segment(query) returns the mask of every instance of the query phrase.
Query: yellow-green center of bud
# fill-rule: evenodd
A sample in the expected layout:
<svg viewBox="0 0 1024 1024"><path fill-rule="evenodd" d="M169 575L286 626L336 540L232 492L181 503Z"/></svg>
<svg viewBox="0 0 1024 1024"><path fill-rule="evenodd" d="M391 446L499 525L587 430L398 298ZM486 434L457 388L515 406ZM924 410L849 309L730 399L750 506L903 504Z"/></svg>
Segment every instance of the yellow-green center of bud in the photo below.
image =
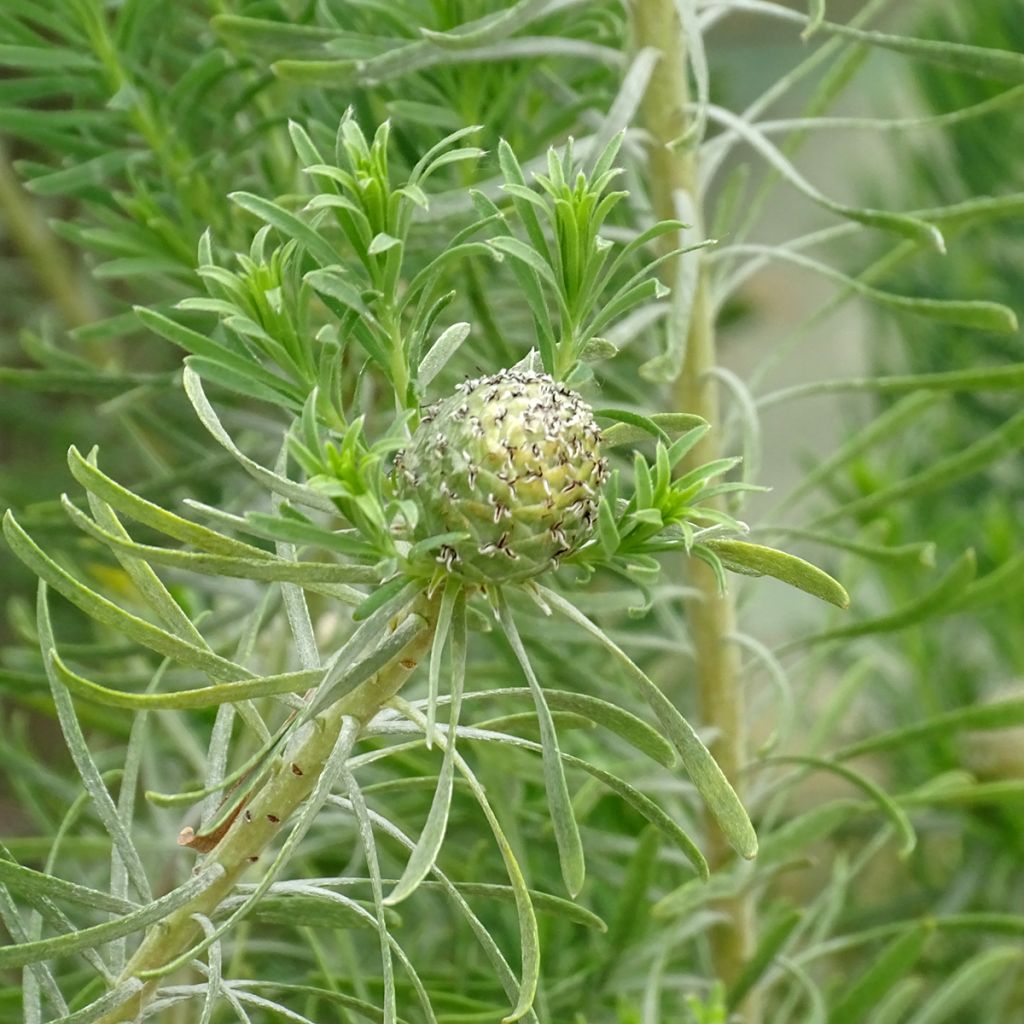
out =
<svg viewBox="0 0 1024 1024"><path fill-rule="evenodd" d="M562 558L580 549L591 537L596 520L598 495L607 475L607 464L599 452L600 433L590 407L574 392L542 372L507 370L458 385L455 393L426 412L406 451L396 458L396 485L400 496L415 503L419 514L413 535L416 541L451 533L465 535L442 546L436 557L454 574L474 582L510 582L528 579L556 566Z"/></svg>

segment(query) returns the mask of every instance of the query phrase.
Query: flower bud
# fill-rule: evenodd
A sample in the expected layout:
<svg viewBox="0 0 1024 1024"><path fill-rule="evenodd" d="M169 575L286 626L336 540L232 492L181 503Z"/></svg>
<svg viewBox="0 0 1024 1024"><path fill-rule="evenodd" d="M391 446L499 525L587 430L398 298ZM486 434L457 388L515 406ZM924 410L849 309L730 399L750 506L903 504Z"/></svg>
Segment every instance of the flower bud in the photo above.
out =
<svg viewBox="0 0 1024 1024"><path fill-rule="evenodd" d="M437 557L454 574L469 581L499 583L527 580L557 565L560 559L579 550L590 539L596 519L597 500L608 471L599 449L600 433L590 407L575 393L546 374L523 370L504 370L494 375L464 382L452 395L426 412L407 449L396 458L395 475L398 494L419 507L414 541L454 532L467 535L442 547Z"/></svg>

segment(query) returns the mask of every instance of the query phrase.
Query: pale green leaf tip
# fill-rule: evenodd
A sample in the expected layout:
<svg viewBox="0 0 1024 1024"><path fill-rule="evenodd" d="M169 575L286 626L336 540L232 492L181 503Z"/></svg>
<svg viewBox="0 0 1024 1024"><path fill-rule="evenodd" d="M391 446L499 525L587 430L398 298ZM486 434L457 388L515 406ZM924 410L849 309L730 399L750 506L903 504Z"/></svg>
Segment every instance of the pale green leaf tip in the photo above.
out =
<svg viewBox="0 0 1024 1024"><path fill-rule="evenodd" d="M751 825L742 837L738 837L739 841L733 843L734 847L739 855L746 860L752 860L756 858L759 850L759 846L758 839Z"/></svg>

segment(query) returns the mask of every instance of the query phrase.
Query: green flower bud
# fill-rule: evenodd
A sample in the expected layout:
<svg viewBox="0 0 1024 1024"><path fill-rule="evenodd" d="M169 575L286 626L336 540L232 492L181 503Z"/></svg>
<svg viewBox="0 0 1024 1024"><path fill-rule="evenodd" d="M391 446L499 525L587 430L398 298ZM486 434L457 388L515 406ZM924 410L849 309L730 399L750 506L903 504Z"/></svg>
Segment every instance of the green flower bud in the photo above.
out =
<svg viewBox="0 0 1024 1024"><path fill-rule="evenodd" d="M427 410L407 449L396 457L395 482L400 497L413 501L420 512L413 539L417 541L452 532L467 535L442 547L437 558L454 574L471 582L511 582L529 579L555 567L560 559L579 550L591 537L596 520L597 500L608 471L599 449L600 434L591 409L577 394L542 372L506 370L458 385L454 394Z"/></svg>

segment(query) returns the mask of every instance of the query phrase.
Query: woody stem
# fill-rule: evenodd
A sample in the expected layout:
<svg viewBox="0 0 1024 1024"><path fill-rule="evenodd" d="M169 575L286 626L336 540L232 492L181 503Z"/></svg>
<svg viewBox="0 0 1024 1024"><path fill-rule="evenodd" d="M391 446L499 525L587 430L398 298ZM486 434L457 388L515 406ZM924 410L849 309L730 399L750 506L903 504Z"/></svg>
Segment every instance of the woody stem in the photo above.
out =
<svg viewBox="0 0 1024 1024"><path fill-rule="evenodd" d="M335 748L346 722L356 722L361 730L402 687L422 658L430 651L438 612L434 603L424 601L420 609L410 612L402 624L405 629L410 618L417 624L409 641L381 669L298 730L271 766L266 780L210 852L201 868L215 877L205 889L152 928L121 974L119 984L161 969L177 960L201 935L200 919L211 919L245 871L264 854L282 830L295 810L309 797ZM126 1024L136 1019L157 988L160 979L148 977L128 1001L99 1018L96 1024Z"/></svg>
<svg viewBox="0 0 1024 1024"><path fill-rule="evenodd" d="M659 218L677 219L679 194L690 197L699 222L697 148L680 144L691 122L688 114L687 39L674 0L632 0L635 48L652 47L661 52L640 109L650 139L648 154L650 199ZM711 750L723 771L737 791L745 758L745 712L737 649L730 639L735 630L735 610L731 595L720 593L713 570L701 561L689 559L686 570L695 596L686 602L686 615L693 644L703 722L716 734ZM704 417L713 427L690 452L681 468L682 473L721 456L720 414L717 390L710 372L716 364L715 326L705 267L698 271L682 370L675 384L676 408ZM727 987L736 980L753 951L756 938L755 906L746 894L717 904L725 919L711 933L715 970ZM708 814L709 863L716 869L730 862L734 854L716 821ZM678 259L701 259L699 252L667 260L661 270L665 283L675 284ZM756 1024L761 1014L750 996L742 1008L744 1024ZM675 232L661 239L668 251L680 245Z"/></svg>

